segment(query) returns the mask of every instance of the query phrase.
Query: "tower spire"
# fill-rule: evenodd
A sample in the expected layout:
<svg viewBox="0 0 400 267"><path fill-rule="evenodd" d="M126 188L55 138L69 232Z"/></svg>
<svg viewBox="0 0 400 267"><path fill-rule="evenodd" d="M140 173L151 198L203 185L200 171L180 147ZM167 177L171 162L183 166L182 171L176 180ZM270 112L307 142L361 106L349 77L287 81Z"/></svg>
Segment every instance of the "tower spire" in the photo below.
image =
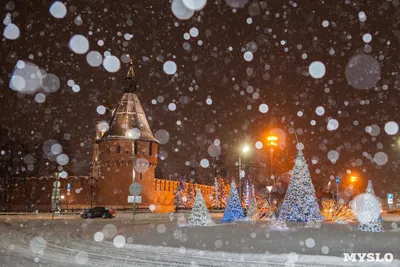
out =
<svg viewBox="0 0 400 267"><path fill-rule="evenodd" d="M136 92L136 88L137 86L135 73L133 65L133 61L134 57L131 57L129 69L127 73L126 77L124 81L124 92L127 93L134 93Z"/></svg>

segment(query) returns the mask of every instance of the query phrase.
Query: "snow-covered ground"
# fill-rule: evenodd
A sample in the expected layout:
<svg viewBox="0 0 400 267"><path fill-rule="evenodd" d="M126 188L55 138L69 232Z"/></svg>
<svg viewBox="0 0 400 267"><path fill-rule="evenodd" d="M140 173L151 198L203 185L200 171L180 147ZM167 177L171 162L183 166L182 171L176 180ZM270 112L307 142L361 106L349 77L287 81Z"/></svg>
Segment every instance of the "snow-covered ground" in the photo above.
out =
<svg viewBox="0 0 400 267"><path fill-rule="evenodd" d="M268 222L242 222L226 224L218 224L212 227L199 227L195 228L177 227L176 222L170 223L168 214L140 214L136 216L136 223L133 228L131 215L121 213L117 219L112 220L104 219L86 220L70 215L54 220L33 219L22 216L0 216L0 266L400 266L400 223L393 222L397 215L383 215L385 233L367 233L358 231L354 225L340 225L323 223L320 228L304 228L296 224L288 224L288 229L276 229L271 227ZM366 252L393 253L395 261L389 264L358 262L343 262L343 252ZM221 214L213 214L214 219L220 218Z"/></svg>

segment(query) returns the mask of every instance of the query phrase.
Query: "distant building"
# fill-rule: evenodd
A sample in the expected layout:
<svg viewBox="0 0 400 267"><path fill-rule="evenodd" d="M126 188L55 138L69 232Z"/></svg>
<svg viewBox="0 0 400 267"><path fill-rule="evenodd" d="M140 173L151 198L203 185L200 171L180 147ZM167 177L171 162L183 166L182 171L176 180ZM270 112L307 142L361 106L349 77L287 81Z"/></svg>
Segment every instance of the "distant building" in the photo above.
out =
<svg viewBox="0 0 400 267"><path fill-rule="evenodd" d="M136 92L137 86L134 69L132 62L124 82L124 93L118 106L112 114L112 118L109 124L99 125L93 147L93 158L90 176L59 178L60 184L60 189L55 191L54 184L57 175L50 177L42 177L16 178L16 184L10 207L11 210L34 210L49 211L57 206L66 209L80 209L92 206L105 206L120 209L131 208L132 204L128 204L129 186L134 181L140 183L142 187L142 200L138 207L147 208L154 204L155 212L169 212L174 211L174 192L178 185L178 181L155 179L155 171L157 164L159 143L153 135ZM194 188L199 188L203 193L206 203L210 206L213 186L194 184Z"/></svg>

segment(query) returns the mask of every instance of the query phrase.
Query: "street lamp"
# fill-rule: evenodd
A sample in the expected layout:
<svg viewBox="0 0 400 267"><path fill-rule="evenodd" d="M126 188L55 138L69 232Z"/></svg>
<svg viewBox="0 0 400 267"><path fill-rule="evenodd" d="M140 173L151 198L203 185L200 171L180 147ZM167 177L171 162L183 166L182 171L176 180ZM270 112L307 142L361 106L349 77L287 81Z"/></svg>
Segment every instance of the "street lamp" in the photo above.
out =
<svg viewBox="0 0 400 267"><path fill-rule="evenodd" d="M358 177L356 176L351 176L350 179L350 181L354 183L355 182L357 181Z"/></svg>
<svg viewBox="0 0 400 267"><path fill-rule="evenodd" d="M243 170L242 172L242 162L241 157L242 153L243 155L247 154L250 150L249 144L248 146L247 144L242 147L241 152L239 156L239 193L240 203L242 203L242 180L245 176L245 171Z"/></svg>
<svg viewBox="0 0 400 267"><path fill-rule="evenodd" d="M266 186L266 187L269 192L269 201L271 206L272 206L271 197L271 193L273 186Z"/></svg>
<svg viewBox="0 0 400 267"><path fill-rule="evenodd" d="M270 160L271 168L271 179L273 179L274 178L273 173L273 154L274 148L278 146L278 137L273 135L271 135L267 137L267 147L271 148L270 149L271 156ZM276 183L275 179L274 182L275 183Z"/></svg>

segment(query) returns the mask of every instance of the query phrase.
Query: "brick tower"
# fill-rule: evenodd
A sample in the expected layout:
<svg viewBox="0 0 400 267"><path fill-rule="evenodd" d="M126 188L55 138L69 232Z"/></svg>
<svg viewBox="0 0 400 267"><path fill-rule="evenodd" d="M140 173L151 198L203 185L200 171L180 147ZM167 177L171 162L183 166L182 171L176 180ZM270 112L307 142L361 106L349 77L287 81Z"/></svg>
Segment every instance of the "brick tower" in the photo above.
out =
<svg viewBox="0 0 400 267"><path fill-rule="evenodd" d="M96 140L93 149L93 154L92 175L98 178L98 186L96 190L96 205L117 208L132 207L128 204L129 186L133 181L140 183L143 189L142 195L142 203L137 206L142 207L147 207L153 203L155 187L155 169L157 165L157 160L158 142L153 135L136 92L137 86L135 74L132 62L124 82L124 93L117 109L113 112L108 131L97 134Z"/></svg>

